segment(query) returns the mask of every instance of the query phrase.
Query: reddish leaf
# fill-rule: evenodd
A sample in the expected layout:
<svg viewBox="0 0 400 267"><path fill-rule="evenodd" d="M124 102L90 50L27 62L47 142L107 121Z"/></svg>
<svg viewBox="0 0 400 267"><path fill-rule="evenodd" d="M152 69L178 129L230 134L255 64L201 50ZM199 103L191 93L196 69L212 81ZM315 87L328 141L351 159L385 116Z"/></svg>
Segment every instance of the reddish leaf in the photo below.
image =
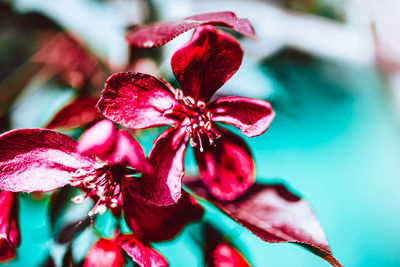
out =
<svg viewBox="0 0 400 267"><path fill-rule="evenodd" d="M92 96L79 96L72 101L57 112L54 116L46 126L46 128L53 129L61 129L68 130L85 126L92 123L97 120L101 118L101 115L96 108L96 104L99 98Z"/></svg>
<svg viewBox="0 0 400 267"><path fill-rule="evenodd" d="M171 60L171 65L175 76L180 85L185 96L190 96L197 100L208 101L215 92L228 80L234 75L239 68L241 64L243 56L243 52L238 42L229 35L210 26L204 26L196 29L191 41L179 50L175 52Z"/></svg>
<svg viewBox="0 0 400 267"><path fill-rule="evenodd" d="M75 152L76 141L68 136L51 130L41 129L20 129L7 132L0 136L0 171L2 175L0 177L0 189L4 190L17 192L22 191L26 192L39 191L50 191L65 185L69 182L70 177L78 170L88 170L99 165L93 158Z"/></svg>
<svg viewBox="0 0 400 267"><path fill-rule="evenodd" d="M207 106L211 111L213 115L213 121L218 121L227 123L235 126L241 130L243 134L249 137L253 137L261 134L266 131L276 114L272 110L270 103L266 101L258 99L253 99L247 98L230 96L232 97L222 97L211 103Z"/></svg>
<svg viewBox="0 0 400 267"><path fill-rule="evenodd" d="M182 195L177 203L169 206L162 207L149 204L139 196L137 196L134 183L125 183L123 195L123 208L126 222L138 238L154 242L167 240L171 239L179 233L183 229L185 225L193 221L200 220L204 211L194 198L184 191L183 190Z"/></svg>
<svg viewBox="0 0 400 267"><path fill-rule="evenodd" d="M237 136L221 128L218 128L221 134L220 138L215 140L215 142L211 145L206 138L203 138L203 152L201 152L197 146L194 151L199 170L200 177L211 193L220 200L229 201L233 200L242 194L254 183L255 177L255 166L249 149L243 140Z"/></svg>
<svg viewBox="0 0 400 267"><path fill-rule="evenodd" d="M83 267L123 267L124 263L124 259L122 251L118 244L111 240L100 238L90 249L85 259Z"/></svg>
<svg viewBox="0 0 400 267"><path fill-rule="evenodd" d="M153 169L152 173L142 174L141 190L141 194L149 203L160 206L166 206L171 205L177 202L181 196L181 180L184 174L184 158L188 136L185 129L181 127L176 129L170 127L159 136L148 156L148 160Z"/></svg>
<svg viewBox="0 0 400 267"><path fill-rule="evenodd" d="M97 105L98 109L102 112L105 117L126 127L134 129L173 124L176 121L163 115L165 112L178 104L174 97L167 87L162 82L150 75L138 73L126 72L112 75L107 81L100 100Z"/></svg>
<svg viewBox="0 0 400 267"><path fill-rule="evenodd" d="M168 263L164 257L155 250L150 247L145 245L138 240L132 235L119 235L116 240L116 241L122 249L126 251L129 256L141 267L164 267L168 266Z"/></svg>
<svg viewBox="0 0 400 267"><path fill-rule="evenodd" d="M18 201L16 193L4 191L0 191L0 248L0 261L6 261L14 258L15 254L15 247L19 246L20 240L20 236L18 222Z"/></svg>
<svg viewBox="0 0 400 267"><path fill-rule="evenodd" d="M250 22L246 19L240 19L232 12L227 11L225 12L218 12L195 15L182 19L171 21L156 23L138 27L133 30L126 35L126 40L130 45L138 47L158 47L170 41L179 35L195 27L202 25L212 25L230 28L252 39L255 39L255 34Z"/></svg>
<svg viewBox="0 0 400 267"><path fill-rule="evenodd" d="M255 184L243 195L234 201L228 202L223 202L216 199L210 195L198 179L185 181L185 184L199 196L209 201L214 204L224 212L258 237L267 242L274 243L290 242L298 244L308 249L312 252L323 258L334 266L341 266L341 264L334 258L330 249L324 233L320 225L308 203L290 192L282 185L269 185Z"/></svg>

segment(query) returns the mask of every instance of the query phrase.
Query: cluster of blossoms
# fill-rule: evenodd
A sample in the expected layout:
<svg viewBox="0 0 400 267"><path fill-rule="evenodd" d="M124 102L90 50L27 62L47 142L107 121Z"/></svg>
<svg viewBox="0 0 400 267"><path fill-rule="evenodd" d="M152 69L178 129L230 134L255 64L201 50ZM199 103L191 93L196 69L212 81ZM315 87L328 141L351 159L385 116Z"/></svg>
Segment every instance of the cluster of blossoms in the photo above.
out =
<svg viewBox="0 0 400 267"><path fill-rule="evenodd" d="M95 203L87 215L93 220L108 209L118 219L122 214L132 233L122 233L117 229L112 239L100 237L89 250L83 266L124 266L124 250L139 266L168 266L166 259L151 247L151 242L169 240L176 236L187 223L200 220L204 210L193 196L181 188L184 175L184 157L188 143L193 148L199 171L199 179L187 179L186 186L198 196L208 200L259 237L268 242L296 242L308 248L336 266L340 265L332 256L323 233L306 203L279 186L255 185L255 165L248 147L242 139L219 125L220 122L236 126L246 137L252 137L265 133L275 115L268 101L233 96L213 98L218 89L236 73L242 63L243 51L237 40L213 26L227 27L254 39L254 31L247 20L237 18L232 12L220 12L194 16L181 20L161 23L140 27L127 34L127 40L132 46L147 47L158 47L191 28L195 28L192 38L187 44L175 52L171 61L172 70L181 88L175 88L163 79L158 79L150 75L136 72L123 72L112 75L107 81L96 108L107 118L96 123L83 133L78 142L66 135L50 129L27 129L13 130L0 135L0 205L6 207L0 210L0 261L12 258L19 243L19 233L17 223L17 202L16 192L51 191L64 186L79 187L83 193L72 198L73 203L80 204L90 197ZM221 239L208 249L208 264L212 266L250 266L236 249ZM154 142L152 149L146 158L140 145L128 131L118 129L114 123L133 129L142 129L159 126L170 125ZM278 200L270 203L257 203L267 195ZM301 211L291 210L293 201L301 202ZM299 217L312 222L295 224ZM301 228L312 224L316 226L309 229ZM247 198L255 202L249 205ZM298 218L288 216L287 211Z"/></svg>

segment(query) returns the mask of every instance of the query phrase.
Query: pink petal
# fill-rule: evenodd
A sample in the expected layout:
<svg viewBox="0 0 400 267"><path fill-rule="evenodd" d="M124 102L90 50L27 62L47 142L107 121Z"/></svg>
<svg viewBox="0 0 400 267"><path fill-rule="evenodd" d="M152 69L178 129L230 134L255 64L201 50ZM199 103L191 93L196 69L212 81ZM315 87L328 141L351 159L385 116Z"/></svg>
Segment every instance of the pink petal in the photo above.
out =
<svg viewBox="0 0 400 267"><path fill-rule="evenodd" d="M155 250L150 247L145 245L138 240L132 235L123 234L117 237L116 241L122 249L126 251L129 256L141 267L164 267L168 266L168 263L164 257L159 253Z"/></svg>
<svg viewBox="0 0 400 267"><path fill-rule="evenodd" d="M126 164L139 170L146 170L150 169L146 162L144 152L139 143L127 132L122 130L118 130L110 120L102 120L84 132L79 141L77 148L78 152L96 156L103 160L116 164Z"/></svg>
<svg viewBox="0 0 400 267"><path fill-rule="evenodd" d="M138 47L158 47L170 41L181 34L195 27L208 24L218 26L230 28L252 39L256 39L254 31L250 23L247 19L240 19L232 12L226 11L224 12L218 12L195 15L183 19L157 23L137 27L126 35L126 39L129 44Z"/></svg>
<svg viewBox="0 0 400 267"><path fill-rule="evenodd" d="M255 177L255 166L249 149L243 140L237 136L225 130L218 128L221 134L220 138L215 140L214 144L210 145L207 139L203 138L203 146L204 150L202 153L197 146L194 153L198 164L199 172L201 178L212 194L220 200L229 201L233 200L242 194L254 183Z"/></svg>
<svg viewBox="0 0 400 267"><path fill-rule="evenodd" d="M251 137L259 135L266 131L275 116L275 114L272 109L270 103L266 101L258 99L253 99L241 97L222 97L211 103L206 107L212 111L213 116L212 120L223 122L233 125L240 129L244 135Z"/></svg>
<svg viewBox="0 0 400 267"><path fill-rule="evenodd" d="M98 100L98 97L88 96L80 96L75 99L58 111L51 120L46 126L46 128L53 129L61 129L68 130L85 126L90 124L101 118L101 115L96 108L96 104Z"/></svg>
<svg viewBox="0 0 400 267"><path fill-rule="evenodd" d="M84 153L90 155L95 155L100 158L104 159L108 158L113 151L115 144L117 136L117 129L111 121L107 120L102 120L91 127L83 133L79 140L77 147L77 151L80 153Z"/></svg>
<svg viewBox="0 0 400 267"><path fill-rule="evenodd" d="M135 193L136 189L132 187L137 185L133 183L127 183L124 189L123 196L123 207L125 219L128 225L139 239L156 242L168 240L174 237L183 229L185 225L193 221L200 220L204 211L202 207L198 204L196 200L185 191L184 190L181 197L177 203L169 206L162 207L149 204L143 199Z"/></svg>
<svg viewBox="0 0 400 267"><path fill-rule="evenodd" d="M164 113L179 104L175 99L171 92L164 83L152 76L139 73L125 72L112 75L107 81L100 100L97 105L98 109L102 112L105 117L126 127L135 129L140 128L146 128L155 126L172 124L176 121L163 115Z"/></svg>
<svg viewBox="0 0 400 267"><path fill-rule="evenodd" d="M50 191L65 185L69 183L70 177L78 170L88 170L95 167L99 167L93 158L74 152L77 142L68 136L51 130L41 129L20 129L7 132L0 136L0 171L2 175L0 177L0 189L8 191L22 191L26 192L39 191Z"/></svg>
<svg viewBox="0 0 400 267"><path fill-rule="evenodd" d="M334 258L330 249L323 230L320 225L308 203L290 192L282 185L269 185L255 184L243 195L234 201L228 202L223 202L216 199L210 194L202 184L199 179L195 180L185 180L185 184L199 196L210 201L224 212L258 237L267 242L274 243L281 243L285 242L296 243L303 246L324 259L334 266L341 266L341 264Z"/></svg>
<svg viewBox="0 0 400 267"><path fill-rule="evenodd" d="M83 267L124 267L124 257L122 251L117 243L111 240L100 238L90 249L85 259Z"/></svg>
<svg viewBox="0 0 400 267"><path fill-rule="evenodd" d="M20 236L18 222L18 203L17 194L12 192L4 191L0 191L0 249L0 261L6 261L14 258L15 254L15 249L20 243Z"/></svg>
<svg viewBox="0 0 400 267"><path fill-rule="evenodd" d="M241 64L243 56L243 52L238 42L229 35L221 31L215 29L211 26L203 26L196 29L190 42L174 54L171 61L173 72L181 87L185 96L190 96L197 100L208 101L215 92L228 80L234 75L239 68Z"/></svg>
<svg viewBox="0 0 400 267"><path fill-rule="evenodd" d="M148 156L148 160L153 169L151 173L142 175L141 189L141 193L149 203L160 206L167 206L176 203L181 196L181 183L184 173L184 158L188 136L184 128L174 128L170 127L159 136Z"/></svg>
<svg viewBox="0 0 400 267"><path fill-rule="evenodd" d="M117 133L117 139L115 148L114 152L111 157L114 163L125 163L134 168L138 170L148 171L149 167L147 164L143 150L139 143L127 132L120 129Z"/></svg>
<svg viewBox="0 0 400 267"><path fill-rule="evenodd" d="M217 245L215 249L212 252L212 261L213 261L211 266L218 267L251 267L242 254L237 250L233 247L222 243Z"/></svg>

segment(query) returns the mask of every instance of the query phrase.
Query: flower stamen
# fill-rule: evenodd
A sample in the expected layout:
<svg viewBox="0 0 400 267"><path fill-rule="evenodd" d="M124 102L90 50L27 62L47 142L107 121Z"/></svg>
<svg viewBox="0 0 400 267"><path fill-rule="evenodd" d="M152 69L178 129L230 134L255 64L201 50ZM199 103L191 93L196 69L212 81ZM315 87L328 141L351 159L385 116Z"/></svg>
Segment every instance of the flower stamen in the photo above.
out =
<svg viewBox="0 0 400 267"><path fill-rule="evenodd" d="M121 166L115 165L106 165L101 168L87 172L77 172L77 174L81 174L81 176L74 175L70 182L71 185L79 185L86 193L86 195L79 195L72 198L71 201L76 204L81 204L89 196L93 197L97 200L95 206L89 211L88 215L93 216L97 214L104 214L108 207L115 208L119 205L118 198L121 192L120 187L120 181L123 174Z"/></svg>

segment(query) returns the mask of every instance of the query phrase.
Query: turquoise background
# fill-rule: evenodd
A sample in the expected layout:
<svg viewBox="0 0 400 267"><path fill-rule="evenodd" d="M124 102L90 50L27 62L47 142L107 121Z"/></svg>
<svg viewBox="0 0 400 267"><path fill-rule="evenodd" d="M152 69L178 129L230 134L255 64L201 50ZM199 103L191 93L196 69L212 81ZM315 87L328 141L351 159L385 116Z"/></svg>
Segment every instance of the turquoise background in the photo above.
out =
<svg viewBox="0 0 400 267"><path fill-rule="evenodd" d="M277 115L269 130L260 137L244 138L252 150L256 161L258 181L267 183L282 181L293 191L304 197L313 208L329 240L334 256L345 266L400 266L400 193L400 140L399 121L383 75L374 67L362 67L340 62L315 58L286 48L257 65L257 71L262 74L263 80L251 82L264 84L268 94L266 98L272 103ZM238 247L254 266L260 267L269 266L330 266L326 262L301 247L290 244L267 244L258 239L210 206L205 216L206 221L214 222L220 231ZM18 248L18 258L6 266L37 266L45 261L52 243L49 225L47 221L47 197L40 201L33 200L26 194L20 194L20 221L23 244ZM16 127L39 127L72 95L68 88L55 87L47 84L30 93L14 108L12 120ZM167 257L172 266L202 266L200 249L193 238L199 231L200 225L193 224L174 240L154 245ZM138 138L148 151L152 140L160 131L147 131L147 136ZM189 172L193 172L195 168L192 155L188 150L186 166ZM82 242L78 250L83 256L87 246ZM83 233L82 240L92 240L93 236ZM246 64L241 69L241 76L246 76ZM104 222L104 233L111 224ZM94 5L95 1L84 1ZM51 13L48 8L44 13ZM225 86L232 86L229 81ZM235 133L240 132L230 127Z"/></svg>

